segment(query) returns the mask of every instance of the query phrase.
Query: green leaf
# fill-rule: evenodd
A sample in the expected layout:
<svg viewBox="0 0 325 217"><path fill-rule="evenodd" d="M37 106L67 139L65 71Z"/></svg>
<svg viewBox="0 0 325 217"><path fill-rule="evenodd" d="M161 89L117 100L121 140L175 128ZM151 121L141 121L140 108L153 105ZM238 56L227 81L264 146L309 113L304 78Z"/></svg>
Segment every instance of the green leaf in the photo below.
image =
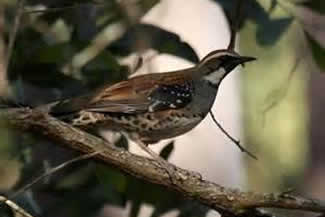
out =
<svg viewBox="0 0 325 217"><path fill-rule="evenodd" d="M293 18L288 14L286 18L278 15L274 18L274 14L276 14L275 8L276 10L277 4L272 3L267 11L266 7L255 1L251 1L251 3L247 5L247 17L257 24L256 40L259 44L263 46L267 46L274 45L288 29L293 20Z"/></svg>
<svg viewBox="0 0 325 217"><path fill-rule="evenodd" d="M122 80L127 79L129 72L129 70L127 66L120 65L116 59L111 53L106 50L104 50L97 56L89 62L82 69L82 75L84 80L87 84L88 87L92 88L100 86L104 84L118 82Z"/></svg>
<svg viewBox="0 0 325 217"><path fill-rule="evenodd" d="M174 141L171 142L164 147L161 151L160 154L161 157L167 160L170 156L170 155L174 149Z"/></svg>
<svg viewBox="0 0 325 217"><path fill-rule="evenodd" d="M176 209L180 211L179 216L196 217L204 216L209 209L206 207L194 201L189 200L174 192L160 186L149 183L145 183L142 181L128 176L128 188L127 192L128 198L132 203L132 216L137 216L139 206L143 203L150 204L154 206L154 210L150 217L155 217L162 216L167 213L171 211Z"/></svg>
<svg viewBox="0 0 325 217"><path fill-rule="evenodd" d="M77 89L83 86L81 82L77 80L70 76L68 76L60 72L58 65L53 63L31 63L29 64L25 64L18 67L12 69L12 74L11 80L21 79L23 83L24 82L28 82L36 87L45 88L59 88L60 90L65 89L69 92L69 90Z"/></svg>
<svg viewBox="0 0 325 217"><path fill-rule="evenodd" d="M114 55L126 56L133 52L141 50L146 50L151 48L156 50L161 53L165 53L180 57L188 60L192 62L197 63L199 59L196 53L192 47L187 43L181 40L181 38L176 34L165 30L156 26L149 24L135 24L128 29L122 37L110 45L107 50L111 51Z"/></svg>
<svg viewBox="0 0 325 217"><path fill-rule="evenodd" d="M119 197L115 194L108 194L103 190L102 186L98 184L97 180L93 175L84 185L78 186L75 188L64 189L60 189L54 188L52 184L47 185L42 188L42 192L46 192L48 196L49 195L60 198L60 206L54 206L54 209L50 211L53 216L60 216L64 213L66 213L66 216L73 217L78 217L83 216L87 217L94 216L94 213L99 213L102 208L108 203L117 205L121 205L120 203L115 203ZM44 200L38 200L42 209L42 212L35 216L46 216L48 212L46 211L52 207L54 205L48 205L52 200L45 201L48 203L44 203ZM126 203L124 202L122 205ZM103 194L106 193L106 195Z"/></svg>
<svg viewBox="0 0 325 217"><path fill-rule="evenodd" d="M121 138L115 143L116 147L122 148L126 150L130 149L129 148L129 144L127 138L125 136L121 136Z"/></svg>
<svg viewBox="0 0 325 217"><path fill-rule="evenodd" d="M269 46L275 44L281 37L286 31L294 19L289 15L286 17L277 17L275 18L271 16L273 12L279 4L273 0L267 9L260 4L259 2L255 1L249 1L243 5L242 13L240 19L239 27L242 28L244 23L246 19L251 21L257 24L256 39L259 44L265 46ZM215 0L215 2L219 3L223 8L228 16L229 23L231 23L234 15L233 14L236 9L235 7L238 1L236 0Z"/></svg>
<svg viewBox="0 0 325 217"><path fill-rule="evenodd" d="M311 9L312 10L322 14L325 14L325 1L323 0L308 0L310 1L306 1L302 3L299 4L302 5Z"/></svg>
<svg viewBox="0 0 325 217"><path fill-rule="evenodd" d="M161 1L159 0L144 0L140 1L137 2L139 2L138 4L140 5L141 11L143 15L145 14L153 7L158 3Z"/></svg>
<svg viewBox="0 0 325 217"><path fill-rule="evenodd" d="M261 45L267 46L268 45L272 45L278 41L283 34L288 28L292 22L294 20L290 17L286 17L288 18L267 19L261 19L257 18L258 20L258 26L256 36L257 42Z"/></svg>
<svg viewBox="0 0 325 217"><path fill-rule="evenodd" d="M98 164L97 163L96 170L96 174L101 183L105 186L106 189L112 189L117 191L118 192L122 193L126 191L127 182L126 178L123 174L104 165Z"/></svg>
<svg viewBox="0 0 325 217"><path fill-rule="evenodd" d="M237 0L213 0L217 3L220 4L223 9L228 12L230 12L234 7L233 8L234 2L235 4Z"/></svg>
<svg viewBox="0 0 325 217"><path fill-rule="evenodd" d="M312 52L313 58L315 62L319 67L321 70L325 72L325 48L318 43L309 33L305 32L306 37L309 43L310 48Z"/></svg>
<svg viewBox="0 0 325 217"><path fill-rule="evenodd" d="M34 56L33 61L33 62L44 63L51 63L62 64L66 61L70 59L77 50L73 47L71 43L62 43L53 45L49 46L43 47L42 48L38 50L37 55Z"/></svg>

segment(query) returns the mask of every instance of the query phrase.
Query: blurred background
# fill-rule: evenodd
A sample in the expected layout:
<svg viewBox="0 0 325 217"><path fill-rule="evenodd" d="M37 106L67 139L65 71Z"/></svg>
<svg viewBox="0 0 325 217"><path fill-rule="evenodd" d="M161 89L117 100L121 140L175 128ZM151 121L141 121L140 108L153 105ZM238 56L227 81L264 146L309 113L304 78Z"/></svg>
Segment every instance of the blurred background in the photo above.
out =
<svg viewBox="0 0 325 217"><path fill-rule="evenodd" d="M260 192L281 192L291 190L296 194L325 200L325 164L323 156L325 152L325 135L323 131L322 111L325 106L325 74L325 3L321 0L251 0L244 4L240 17L234 16L237 0L76 0L66 1L58 0L2 0L0 4L0 84L0 94L3 100L12 101L17 104L34 106L87 93L104 84L112 84L138 74L171 71L193 66L210 51L227 48L230 38L230 24L239 23L236 49L243 55L255 56L258 60L232 72L223 82L212 110L219 121L227 131L258 157L257 161L248 157L226 138L208 116L199 126L187 134L168 141L163 141L152 147L158 153L163 152L168 156L168 160L180 167L200 172L204 178L225 186ZM185 199L174 193L126 175L107 165L89 160L74 164L44 179L13 199L25 209L35 216L134 216L179 216L219 216L203 205ZM80 154L32 133L13 131L2 124L0 135L0 194L9 196L46 171ZM121 137L116 144L138 154L144 154L137 146ZM0 216L14 216L11 210L0 204ZM297 212L282 213L283 216L297 216ZM104 136L110 138L110 132L100 132Z"/></svg>

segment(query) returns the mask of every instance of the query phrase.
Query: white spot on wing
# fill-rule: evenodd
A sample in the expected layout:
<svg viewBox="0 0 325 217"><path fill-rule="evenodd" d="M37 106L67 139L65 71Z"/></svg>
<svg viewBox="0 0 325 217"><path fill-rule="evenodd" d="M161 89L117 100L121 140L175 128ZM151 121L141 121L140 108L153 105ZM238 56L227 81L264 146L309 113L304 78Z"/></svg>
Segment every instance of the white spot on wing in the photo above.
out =
<svg viewBox="0 0 325 217"><path fill-rule="evenodd" d="M155 111L155 107L159 105L160 103L164 103L163 104L165 103L159 100L155 101L154 103L149 106L148 111L150 112L154 112Z"/></svg>

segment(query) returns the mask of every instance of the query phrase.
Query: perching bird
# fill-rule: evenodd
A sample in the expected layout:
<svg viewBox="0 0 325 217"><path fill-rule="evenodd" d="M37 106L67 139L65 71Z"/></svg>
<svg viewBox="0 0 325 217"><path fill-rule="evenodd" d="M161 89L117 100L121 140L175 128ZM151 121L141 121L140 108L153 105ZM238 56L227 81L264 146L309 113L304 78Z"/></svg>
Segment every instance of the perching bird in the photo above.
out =
<svg viewBox="0 0 325 217"><path fill-rule="evenodd" d="M161 73L155 73L137 76L110 86L105 86L87 95L82 96L62 101L52 107L50 113L55 116L77 127L88 130L102 128L114 131L122 132L137 143L141 143L142 147L157 142L161 140L178 136L183 134L189 131L199 124L209 112L215 100L221 81L238 65L247 62L255 60L254 57L241 56L236 52L229 50L217 50L207 54L196 66L185 69L176 71Z"/></svg>

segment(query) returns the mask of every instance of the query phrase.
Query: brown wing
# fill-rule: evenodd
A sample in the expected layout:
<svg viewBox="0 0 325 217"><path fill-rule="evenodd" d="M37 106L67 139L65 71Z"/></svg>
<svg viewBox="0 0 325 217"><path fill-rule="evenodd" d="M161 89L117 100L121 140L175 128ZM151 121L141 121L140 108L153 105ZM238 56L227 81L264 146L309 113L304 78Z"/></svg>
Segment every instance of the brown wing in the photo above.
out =
<svg viewBox="0 0 325 217"><path fill-rule="evenodd" d="M185 97L186 96L185 89L189 87L183 85L191 82L191 72L192 68L185 70L165 73L149 74L135 77L125 81L123 81L111 86L105 86L88 95L70 99L62 102L57 105L52 109L52 113L69 113L84 110L98 112L108 112L131 113L140 113L148 111L162 110L171 105L165 102L168 99L173 99L172 107L183 106L188 103L190 96L189 96L182 100L182 103L174 97L172 93L181 91ZM170 93L172 96L168 96Z"/></svg>

